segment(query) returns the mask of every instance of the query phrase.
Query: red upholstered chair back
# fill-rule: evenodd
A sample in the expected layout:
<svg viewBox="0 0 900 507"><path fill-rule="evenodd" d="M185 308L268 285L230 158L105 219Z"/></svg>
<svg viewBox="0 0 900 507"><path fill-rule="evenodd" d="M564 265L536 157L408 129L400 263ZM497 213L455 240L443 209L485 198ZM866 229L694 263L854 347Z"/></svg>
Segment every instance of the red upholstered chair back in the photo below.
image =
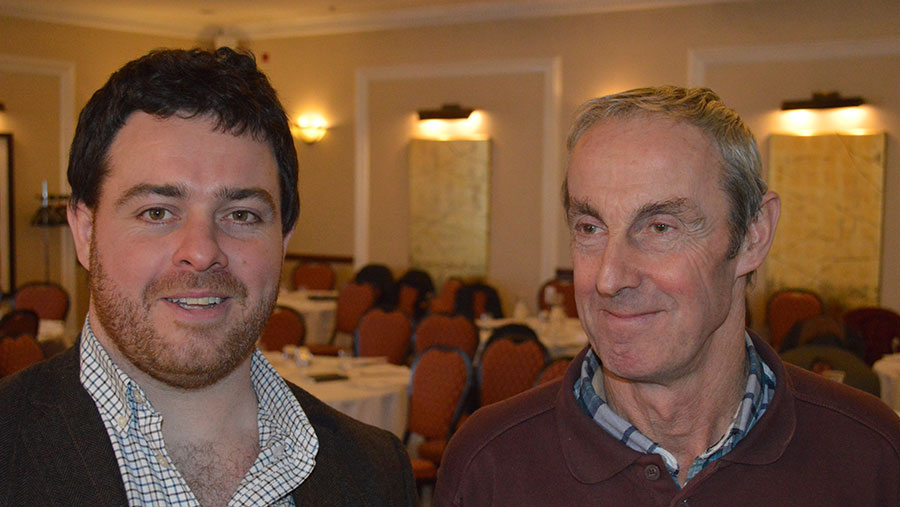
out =
<svg viewBox="0 0 900 507"><path fill-rule="evenodd" d="M259 347L263 350L281 350L287 345L300 346L304 344L306 329L305 322L301 314L294 309L284 306L276 306L271 315L262 333L260 340Z"/></svg>
<svg viewBox="0 0 900 507"><path fill-rule="evenodd" d="M15 337L25 333L35 337L38 335L39 323L39 317L33 310L14 310L4 315L0 321L0 337Z"/></svg>
<svg viewBox="0 0 900 507"><path fill-rule="evenodd" d="M40 361L44 358L43 353L36 339L30 335L24 334L15 338L7 337L0 339L0 378L17 372L35 363Z"/></svg>
<svg viewBox="0 0 900 507"><path fill-rule="evenodd" d="M415 332L414 344L415 354L419 354L429 347L436 345L443 345L458 348L467 354L469 358L473 358L479 344L478 330L472 321L466 317L461 315L452 316L439 314L434 314L426 317L420 322Z"/></svg>
<svg viewBox="0 0 900 507"><path fill-rule="evenodd" d="M543 384L564 376L573 358L559 358L552 361L540 372L535 380L535 386Z"/></svg>
<svg viewBox="0 0 900 507"><path fill-rule="evenodd" d="M294 269L292 276L292 281L295 289L322 290L330 290L334 288L335 279L335 275L334 271L330 265L323 263L302 263Z"/></svg>
<svg viewBox="0 0 900 507"><path fill-rule="evenodd" d="M456 293L464 284L460 279L454 278L450 278L445 281L437 295L431 301L429 307L430 313L437 314L452 314L455 310Z"/></svg>
<svg viewBox="0 0 900 507"><path fill-rule="evenodd" d="M538 306L540 310L548 310L552 305L551 294L558 298L568 317L573 318L578 318L578 314L575 300L574 287L573 283L569 280L553 279L544 283L539 290L538 295Z"/></svg>
<svg viewBox="0 0 900 507"><path fill-rule="evenodd" d="M421 435L427 439L448 439L462 412L466 397L472 383L472 372L470 359L461 350L450 347L436 346L428 349L418 356L413 364L411 375L408 431Z"/></svg>
<svg viewBox="0 0 900 507"><path fill-rule="evenodd" d="M412 319L417 313L417 306L420 300L420 294L418 289L410 285L399 285L398 299L397 308Z"/></svg>
<svg viewBox="0 0 900 507"><path fill-rule="evenodd" d="M337 302L335 331L350 334L354 333L360 318L368 311L372 308L377 298L376 289L371 285L363 283L348 283L339 291Z"/></svg>
<svg viewBox="0 0 900 507"><path fill-rule="evenodd" d="M489 405L520 393L532 387L538 375L544 368L548 361L547 351L537 338L533 331L526 326L518 324L503 327L515 327L511 332L502 328L498 329L486 345L482 353L478 373L481 406Z"/></svg>
<svg viewBox="0 0 900 507"><path fill-rule="evenodd" d="M409 318L399 310L388 312L381 309L374 309L363 316L360 320L356 330L354 342L354 355L361 357L384 356L390 363L400 365L406 364L412 332L412 326Z"/></svg>
<svg viewBox="0 0 900 507"><path fill-rule="evenodd" d="M900 315L886 308L872 307L865 307L852 310L843 315L843 321L847 327L857 332L863 339L866 345L864 359L867 364L871 365L885 355L900 351L895 351L892 346L895 338L900 339Z"/></svg>
<svg viewBox="0 0 900 507"><path fill-rule="evenodd" d="M57 320L65 320L69 306L69 298L67 292L58 284L38 282L23 285L15 292L13 303L14 309L27 309L36 312L40 319Z"/></svg>
<svg viewBox="0 0 900 507"><path fill-rule="evenodd" d="M789 331L794 325L809 318L822 314L824 309L821 299L814 293L803 290L783 290L772 295L767 306L767 317L770 336L770 344L778 351L782 342Z"/></svg>

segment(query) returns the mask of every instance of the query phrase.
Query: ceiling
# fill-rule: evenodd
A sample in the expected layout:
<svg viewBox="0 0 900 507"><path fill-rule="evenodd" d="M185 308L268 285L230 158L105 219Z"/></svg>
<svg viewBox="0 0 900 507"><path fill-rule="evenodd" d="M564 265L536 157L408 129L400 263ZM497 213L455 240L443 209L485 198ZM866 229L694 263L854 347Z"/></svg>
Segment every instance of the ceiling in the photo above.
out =
<svg viewBox="0 0 900 507"><path fill-rule="evenodd" d="M681 5L720 3L739 0L409 0L0 0L0 15L90 27L167 36L210 39L218 34L243 40L365 31L420 26L491 21L495 20L656 8Z"/></svg>

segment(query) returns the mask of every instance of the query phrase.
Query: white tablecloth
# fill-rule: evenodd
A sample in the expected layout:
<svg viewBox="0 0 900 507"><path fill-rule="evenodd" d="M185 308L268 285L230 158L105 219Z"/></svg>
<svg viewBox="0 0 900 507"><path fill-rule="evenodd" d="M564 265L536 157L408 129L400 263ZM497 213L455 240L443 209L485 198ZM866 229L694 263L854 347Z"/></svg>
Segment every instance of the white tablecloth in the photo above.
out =
<svg viewBox="0 0 900 507"><path fill-rule="evenodd" d="M877 375L880 381L881 393L881 399L893 409L900 414L900 354L891 354L883 357L873 364L872 369Z"/></svg>
<svg viewBox="0 0 900 507"><path fill-rule="evenodd" d="M309 366L299 366L293 358L276 351L265 351L264 355L285 379L301 387L336 410L368 424L390 431L402 439L407 426L408 410L408 387L410 380L410 368L388 364L381 358L354 358L313 356ZM309 376L330 373L344 374L348 379L317 382Z"/></svg>
<svg viewBox="0 0 900 507"><path fill-rule="evenodd" d="M328 343L334 329L337 304L336 299L336 291L307 291L303 290L293 291L282 290L279 294L277 304L289 307L301 313L304 318L306 329L305 343L312 344L323 344Z"/></svg>
<svg viewBox="0 0 900 507"><path fill-rule="evenodd" d="M518 323L527 325L535 331L539 339L547 349L551 358L566 357L573 357L589 342L581 324L580 320L576 318L550 319L541 319L537 317L528 317L523 319L508 318L502 319L480 319L476 322L479 328L482 345L488 340L493 330L505 324Z"/></svg>

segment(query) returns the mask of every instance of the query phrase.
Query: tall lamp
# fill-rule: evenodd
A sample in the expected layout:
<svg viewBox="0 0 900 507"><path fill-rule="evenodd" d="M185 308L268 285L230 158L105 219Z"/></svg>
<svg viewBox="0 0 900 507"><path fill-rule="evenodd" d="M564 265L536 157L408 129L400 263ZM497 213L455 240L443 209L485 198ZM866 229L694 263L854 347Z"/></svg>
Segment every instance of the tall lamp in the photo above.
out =
<svg viewBox="0 0 900 507"><path fill-rule="evenodd" d="M45 279L46 283L50 281L50 262L49 239L50 229L61 226L67 225L66 209L69 195L54 195L48 194L47 186L47 182L43 180L42 187L42 191L39 197L41 201L41 206L35 213L31 220L31 225L43 229Z"/></svg>

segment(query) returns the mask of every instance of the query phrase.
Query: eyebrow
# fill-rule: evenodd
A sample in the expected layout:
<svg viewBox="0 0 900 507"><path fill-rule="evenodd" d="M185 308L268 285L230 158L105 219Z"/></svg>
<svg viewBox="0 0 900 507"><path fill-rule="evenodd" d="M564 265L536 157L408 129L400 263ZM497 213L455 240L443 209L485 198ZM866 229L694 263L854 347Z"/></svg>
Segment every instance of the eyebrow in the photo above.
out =
<svg viewBox="0 0 900 507"><path fill-rule="evenodd" d="M646 204L639 209L635 215L635 223L657 215L671 215L680 219L689 225L699 225L705 220L699 208L693 201L684 197L664 201L651 203Z"/></svg>
<svg viewBox="0 0 900 507"><path fill-rule="evenodd" d="M266 190L260 187L240 188L236 188L224 187L217 192L216 196L219 200L226 201L236 201L248 199L258 199L263 201L274 210L276 206L273 196Z"/></svg>
<svg viewBox="0 0 900 507"><path fill-rule="evenodd" d="M596 208L586 201L575 199L570 197L566 207L567 219L573 218L574 216L585 215L600 219L600 215Z"/></svg>
<svg viewBox="0 0 900 507"><path fill-rule="evenodd" d="M138 184L128 189L115 203L115 207L120 207L130 200L139 197L150 195L154 195L173 198L183 198L187 193L186 189L181 185L172 185L170 184L164 185Z"/></svg>

